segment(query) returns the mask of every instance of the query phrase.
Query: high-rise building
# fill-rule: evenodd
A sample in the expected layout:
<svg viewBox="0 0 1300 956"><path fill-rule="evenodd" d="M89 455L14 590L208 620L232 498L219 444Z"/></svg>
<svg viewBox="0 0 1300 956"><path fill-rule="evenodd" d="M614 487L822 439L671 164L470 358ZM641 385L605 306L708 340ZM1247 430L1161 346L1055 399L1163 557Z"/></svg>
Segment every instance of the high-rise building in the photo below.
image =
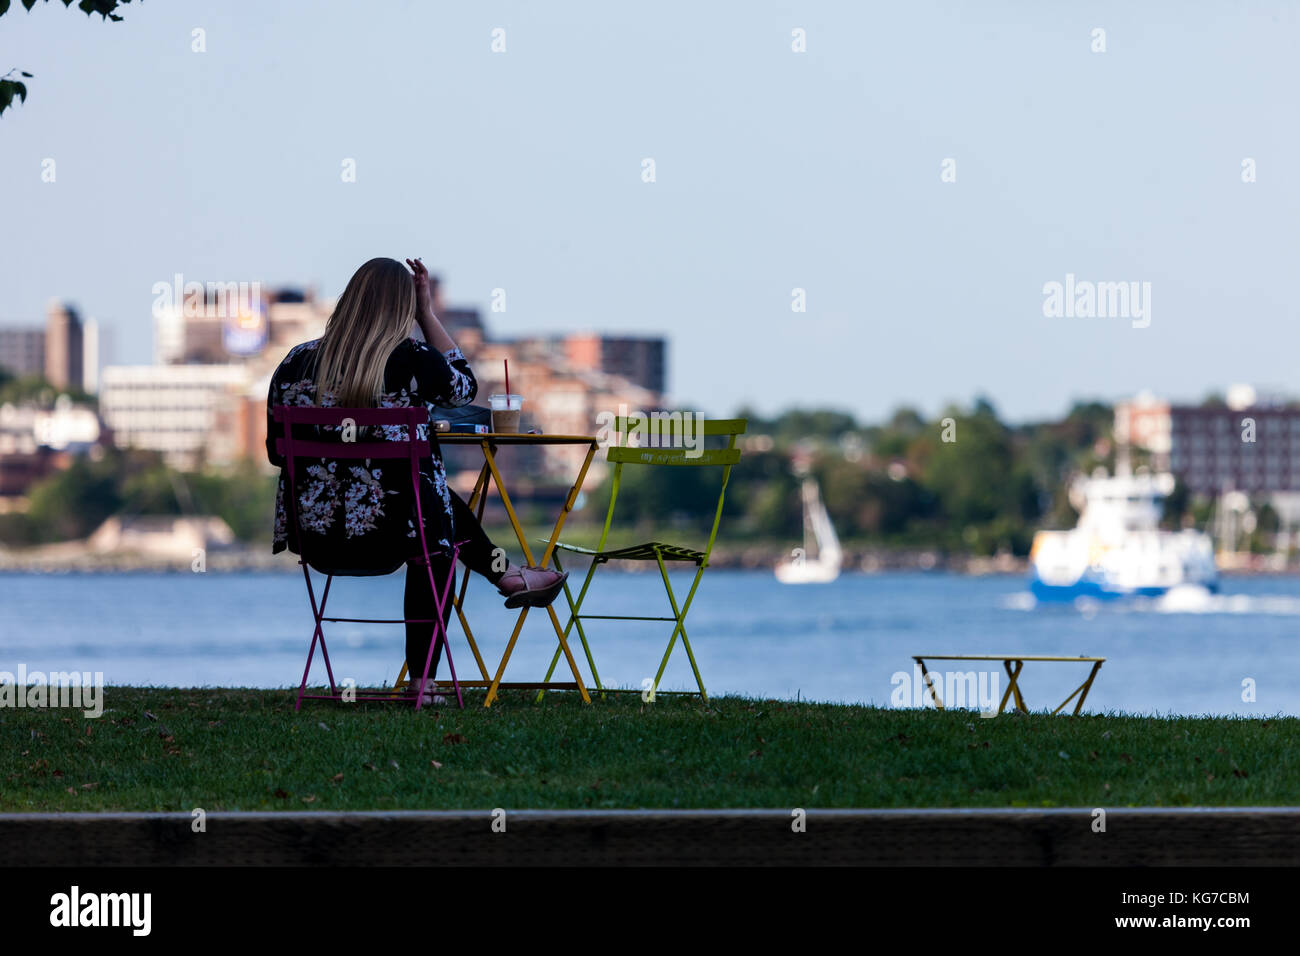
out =
<svg viewBox="0 0 1300 956"><path fill-rule="evenodd" d="M588 333L564 336L558 341L569 364L576 371L591 371L620 376L641 387L657 393L664 393L666 389L665 361L666 343L662 337L616 336Z"/></svg>
<svg viewBox="0 0 1300 956"><path fill-rule="evenodd" d="M56 300L48 307L45 340L45 379L57 389L81 389L84 383L83 374L84 368L83 329L80 317L74 307Z"/></svg>
<svg viewBox="0 0 1300 956"><path fill-rule="evenodd" d="M45 375L45 332L37 328L27 328L12 327L0 329L0 368L15 376Z"/></svg>
<svg viewBox="0 0 1300 956"><path fill-rule="evenodd" d="M1229 392L1229 401L1223 405L1191 406L1172 405L1147 396L1117 405L1115 413L1115 437L1121 453L1132 447L1148 452L1154 469L1174 473L1192 493L1214 497L1230 490L1258 495L1300 491L1300 410L1278 401L1261 402L1252 391L1237 388Z"/></svg>
<svg viewBox="0 0 1300 956"><path fill-rule="evenodd" d="M154 325L153 360L156 365L178 364L184 362L186 327L182 306L171 305L154 309Z"/></svg>
<svg viewBox="0 0 1300 956"><path fill-rule="evenodd" d="M81 322L74 307L58 303L51 303L47 329L13 327L0 329L0 368L16 376L42 376L59 388L79 388L92 393L96 391L105 332L96 320Z"/></svg>
<svg viewBox="0 0 1300 956"><path fill-rule="evenodd" d="M82 369L82 387L85 392L92 394L98 392L100 365L104 334L99 322L93 318L85 323L83 332Z"/></svg>

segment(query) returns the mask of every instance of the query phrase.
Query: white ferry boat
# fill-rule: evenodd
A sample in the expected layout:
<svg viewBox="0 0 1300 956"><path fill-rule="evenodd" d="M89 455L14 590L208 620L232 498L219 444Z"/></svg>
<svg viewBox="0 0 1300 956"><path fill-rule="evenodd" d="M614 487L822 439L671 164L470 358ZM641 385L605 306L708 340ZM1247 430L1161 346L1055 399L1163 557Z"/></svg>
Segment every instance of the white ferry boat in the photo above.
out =
<svg viewBox="0 0 1300 956"><path fill-rule="evenodd" d="M1033 577L1030 590L1038 600L1108 599L1133 596L1161 596L1174 588L1191 586L1216 591L1218 577L1211 537L1196 530L1166 531L1159 529L1163 500L1175 487L1172 474L1119 474L1109 478L1102 471L1090 478L1079 480L1071 489L1071 501L1081 512L1076 528L1069 531L1041 531L1035 534L1030 554Z"/></svg>

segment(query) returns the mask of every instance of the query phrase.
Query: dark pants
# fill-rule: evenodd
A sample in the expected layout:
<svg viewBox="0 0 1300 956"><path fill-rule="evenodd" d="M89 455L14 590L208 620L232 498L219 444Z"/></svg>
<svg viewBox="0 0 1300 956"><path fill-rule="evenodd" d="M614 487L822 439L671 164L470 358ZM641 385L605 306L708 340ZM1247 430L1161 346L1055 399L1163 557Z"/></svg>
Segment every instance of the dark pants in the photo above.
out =
<svg viewBox="0 0 1300 956"><path fill-rule="evenodd" d="M433 637L436 607L428 572L423 565L407 563L404 603L404 618L427 620L431 623L406 624L406 656L411 684L417 688ZM483 530L475 515L454 491L450 491L456 540L463 542L458 554L458 561L496 585L509 565L504 559L498 561L501 570L494 570L494 546ZM433 577L441 595L450 570L450 559L435 554L432 558ZM455 591L454 583L444 607L444 625L448 624L452 609L451 596ZM435 676L442 650L440 645L430 666L429 679Z"/></svg>

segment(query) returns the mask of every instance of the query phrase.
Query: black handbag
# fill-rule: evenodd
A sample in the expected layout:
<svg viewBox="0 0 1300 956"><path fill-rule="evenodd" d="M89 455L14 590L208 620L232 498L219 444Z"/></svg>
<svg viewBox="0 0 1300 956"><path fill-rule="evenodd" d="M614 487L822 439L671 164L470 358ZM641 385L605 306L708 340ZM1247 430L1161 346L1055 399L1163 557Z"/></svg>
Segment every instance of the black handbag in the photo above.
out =
<svg viewBox="0 0 1300 956"><path fill-rule="evenodd" d="M473 431L467 427L457 427L479 425L491 427L491 411L489 407L474 405L447 407L434 406L430 417L436 422L445 421L449 423L452 431Z"/></svg>

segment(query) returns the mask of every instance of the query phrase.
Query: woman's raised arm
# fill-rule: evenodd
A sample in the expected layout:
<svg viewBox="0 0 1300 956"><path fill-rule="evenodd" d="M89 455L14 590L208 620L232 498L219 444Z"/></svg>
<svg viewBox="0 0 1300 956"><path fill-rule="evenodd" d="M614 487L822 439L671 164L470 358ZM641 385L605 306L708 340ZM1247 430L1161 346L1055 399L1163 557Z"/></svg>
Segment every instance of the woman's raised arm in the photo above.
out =
<svg viewBox="0 0 1300 956"><path fill-rule="evenodd" d="M477 382L466 358L451 338L433 311L429 275L423 263L418 259L405 261L413 271L417 298L416 318L424 334L425 344L412 340L415 347L416 381L423 400L450 408L470 404L477 393Z"/></svg>
<svg viewBox="0 0 1300 956"><path fill-rule="evenodd" d="M432 295L428 272L421 259L406 259L407 265L413 270L417 300L416 319L422 330L426 341L439 352L446 353L457 348L453 341L434 312L432 304Z"/></svg>

